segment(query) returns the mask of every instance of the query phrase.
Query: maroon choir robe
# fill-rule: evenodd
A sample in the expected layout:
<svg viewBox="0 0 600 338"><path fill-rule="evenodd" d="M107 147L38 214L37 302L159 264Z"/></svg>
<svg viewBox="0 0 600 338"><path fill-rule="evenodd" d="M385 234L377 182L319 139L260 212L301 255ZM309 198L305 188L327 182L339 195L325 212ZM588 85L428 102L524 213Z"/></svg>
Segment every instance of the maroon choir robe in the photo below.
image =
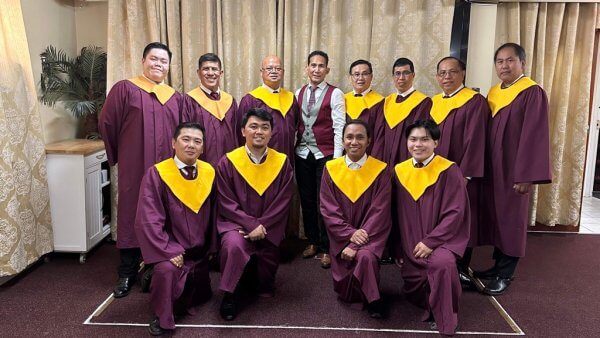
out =
<svg viewBox="0 0 600 338"><path fill-rule="evenodd" d="M408 300L426 310L422 318L426 321L432 314L441 334L453 334L458 322L458 307L461 289L455 260L463 254L469 239L469 203L463 175L457 165L439 156L435 156L429 164L422 168L413 168L412 158L395 166L394 193L396 208L395 223L399 228L400 240L402 244L402 251L400 256L404 261L401 271L404 282L404 291ZM420 241L434 251L428 258L414 258L413 249Z"/></svg>
<svg viewBox="0 0 600 338"><path fill-rule="evenodd" d="M349 169L345 162L345 155L337 159L327 162L323 175L320 192L320 208L330 241L330 254L332 258L331 270L333 279L334 289L338 294L340 299L347 302L358 302L369 303L380 299L379 284L379 260L383 252L391 227L391 213L390 209L391 199L391 178L386 164L372 157L368 157L364 166L357 170ZM350 239L357 229L364 229L369 237L369 242L361 246L350 242ZM347 247L357 251L355 258L351 261L343 260L340 253ZM358 186L357 182L364 183Z"/></svg>
<svg viewBox="0 0 600 338"><path fill-rule="evenodd" d="M175 328L173 312L180 314L188 313L193 314L193 307L210 297L211 291L207 257L208 253L216 253L217 242L215 222L216 216L216 195L214 187L215 170L206 162L197 161L198 173L195 180L184 179L173 159L168 159L148 169L142 181L135 225L135 229L145 264L154 264L154 270L150 288L152 309L160 322L160 327L167 329ZM170 259L181 254L184 256L184 265L180 268L171 263Z"/></svg>
<svg viewBox="0 0 600 338"><path fill-rule="evenodd" d="M240 147L223 157L217 167L217 187L219 199L219 207L217 221L217 228L221 238L221 248L220 252L221 272L220 289L227 292L234 292L247 264L252 256L256 256L258 269L258 281L262 292L272 293L275 277L279 262L279 246L284 236L293 189L293 170L286 155L269 148L264 162L257 165L252 162L246 152L245 147ZM252 242L239 233L240 230L249 233L261 224L266 228L267 235L264 239Z"/></svg>
<svg viewBox="0 0 600 338"><path fill-rule="evenodd" d="M208 96L203 90L198 87L186 94L183 103L183 122L199 122L205 129L205 141L204 152L200 158L215 166L223 155L237 147L237 135L241 133L236 124L237 104L235 99L227 93L221 91L220 100L214 100Z"/></svg>
<svg viewBox="0 0 600 338"><path fill-rule="evenodd" d="M371 154L373 146L376 142L374 136L374 128L377 119L377 115L383 113L383 109L384 97L380 94L372 90L364 96L355 96L353 91L349 92L344 95L346 110L346 115L347 121L355 119L359 119L365 122L369 125L371 137L371 142L367 150L367 154Z"/></svg>
<svg viewBox="0 0 600 338"><path fill-rule="evenodd" d="M375 111L376 119L373 136L373 151L371 155L393 166L411 157L407 149L407 139L405 135L406 128L417 120L426 118L431 107L431 99L427 97L422 93L418 91L414 91L405 98L397 94L390 94L385 100L380 111Z"/></svg>
<svg viewBox="0 0 600 338"><path fill-rule="evenodd" d="M549 184L552 178L550 166L549 142L548 100L544 90L527 77L523 77L513 85L505 89L500 89L499 85L491 89L488 98L492 114L489 124L486 154L486 171L483 185L484 217L482 234L484 238L481 244L492 244L508 256L522 257L525 253L530 195L516 193L513 188L514 183ZM494 90L496 94L495 99L490 98Z"/></svg>
<svg viewBox="0 0 600 338"><path fill-rule="evenodd" d="M129 80L123 80L116 83L111 89L104 104L99 120L99 129L105 145L108 161L111 166L119 164L118 179L117 248L135 248L139 246L135 235L134 224L141 180L147 169L157 163L173 156L171 142L175 128L180 122L181 95L168 86L149 84L149 80L140 77ZM132 82L136 81L137 85Z"/></svg>
<svg viewBox="0 0 600 338"><path fill-rule="evenodd" d="M468 177L467 189L469 197L471 216L471 226L469 248L478 245L481 202L480 197L481 182L484 172L484 158L487 122L490 114L488 103L484 97L466 86L453 96L449 98L443 98L443 94L438 94L432 98L433 105L428 117L438 123L441 134L435 153L457 164L465 177Z"/></svg>
<svg viewBox="0 0 600 338"><path fill-rule="evenodd" d="M246 142L241 135L241 121L245 113L252 108L262 108L269 112L273 118L273 125L272 136L268 146L276 151L284 153L293 163L294 155L294 148L298 138L298 130L303 128L300 109L295 97L293 93L280 87L281 93L272 93L261 86L244 96L241 100L238 109L237 116L237 122L238 130L237 134L239 147Z"/></svg>

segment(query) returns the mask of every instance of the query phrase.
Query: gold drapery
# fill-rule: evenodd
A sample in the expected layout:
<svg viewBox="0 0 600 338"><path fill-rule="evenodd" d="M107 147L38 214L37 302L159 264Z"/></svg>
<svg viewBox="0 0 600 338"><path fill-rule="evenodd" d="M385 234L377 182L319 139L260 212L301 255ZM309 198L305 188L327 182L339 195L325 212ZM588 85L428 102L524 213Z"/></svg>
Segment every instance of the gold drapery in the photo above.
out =
<svg viewBox="0 0 600 338"><path fill-rule="evenodd" d="M0 80L0 277L13 275L23 270L41 256L53 250L53 241L45 160L45 150L37 99L20 0L6 0L0 7Z"/></svg>
<svg viewBox="0 0 600 338"><path fill-rule="evenodd" d="M553 184L539 186L536 194L532 194L532 205L529 224L534 225L536 221L549 226L578 224L583 180L589 110L594 42L598 5L593 3L501 3L498 7L496 37L496 46L509 41L521 44L526 49L526 72L547 91L550 105L550 135Z"/></svg>

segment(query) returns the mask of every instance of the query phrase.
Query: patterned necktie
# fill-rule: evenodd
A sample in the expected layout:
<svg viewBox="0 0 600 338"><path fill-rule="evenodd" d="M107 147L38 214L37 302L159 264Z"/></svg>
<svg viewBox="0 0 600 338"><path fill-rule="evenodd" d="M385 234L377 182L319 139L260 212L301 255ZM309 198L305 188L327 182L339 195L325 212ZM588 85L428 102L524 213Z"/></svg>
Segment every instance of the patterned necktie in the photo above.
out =
<svg viewBox="0 0 600 338"><path fill-rule="evenodd" d="M218 100L216 101L220 100L220 94L216 92L212 92L211 91L210 96L213 100Z"/></svg>
<svg viewBox="0 0 600 338"><path fill-rule="evenodd" d="M424 166L424 164L420 162L418 162L414 164L414 167L417 168L423 168Z"/></svg>
<svg viewBox="0 0 600 338"><path fill-rule="evenodd" d="M193 166L186 166L181 169L181 170L184 177L185 178L188 180L190 180L194 179L196 175L195 174L196 168Z"/></svg>
<svg viewBox="0 0 600 338"><path fill-rule="evenodd" d="M307 108L309 112L313 110L312 109L314 106L316 102L316 98L315 94L317 86L311 86L310 89L311 93L309 98Z"/></svg>

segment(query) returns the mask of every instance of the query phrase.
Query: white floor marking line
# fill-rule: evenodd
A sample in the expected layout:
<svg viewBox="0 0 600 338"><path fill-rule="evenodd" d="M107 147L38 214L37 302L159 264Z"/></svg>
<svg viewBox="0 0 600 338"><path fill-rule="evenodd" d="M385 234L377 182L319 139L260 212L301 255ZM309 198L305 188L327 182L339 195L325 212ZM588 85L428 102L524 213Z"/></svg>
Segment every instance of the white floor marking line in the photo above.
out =
<svg viewBox="0 0 600 338"><path fill-rule="evenodd" d="M500 314L511 327L514 331L520 335L525 335L524 331L520 328L514 320L503 307L497 300L494 296L489 296L490 303L491 301L493 305L500 313Z"/></svg>
<svg viewBox="0 0 600 338"><path fill-rule="evenodd" d="M114 297L112 293L111 293L104 302L101 303L92 313L86 320L83 324L91 324L90 320L94 317L98 316L111 304L114 299Z"/></svg>

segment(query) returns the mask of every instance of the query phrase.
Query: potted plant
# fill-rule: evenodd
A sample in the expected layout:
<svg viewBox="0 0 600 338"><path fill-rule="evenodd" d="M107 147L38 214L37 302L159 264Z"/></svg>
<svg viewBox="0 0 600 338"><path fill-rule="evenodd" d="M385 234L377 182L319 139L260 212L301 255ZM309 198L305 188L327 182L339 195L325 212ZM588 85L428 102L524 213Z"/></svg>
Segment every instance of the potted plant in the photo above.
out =
<svg viewBox="0 0 600 338"><path fill-rule="evenodd" d="M42 64L39 101L45 105L53 107L59 100L77 119L84 119L83 127L86 138L100 138L97 127L98 115L102 108L106 97L106 74L107 54L101 47L91 46L82 48L80 54L74 58L68 57L65 52L52 46L48 46L40 55Z"/></svg>

